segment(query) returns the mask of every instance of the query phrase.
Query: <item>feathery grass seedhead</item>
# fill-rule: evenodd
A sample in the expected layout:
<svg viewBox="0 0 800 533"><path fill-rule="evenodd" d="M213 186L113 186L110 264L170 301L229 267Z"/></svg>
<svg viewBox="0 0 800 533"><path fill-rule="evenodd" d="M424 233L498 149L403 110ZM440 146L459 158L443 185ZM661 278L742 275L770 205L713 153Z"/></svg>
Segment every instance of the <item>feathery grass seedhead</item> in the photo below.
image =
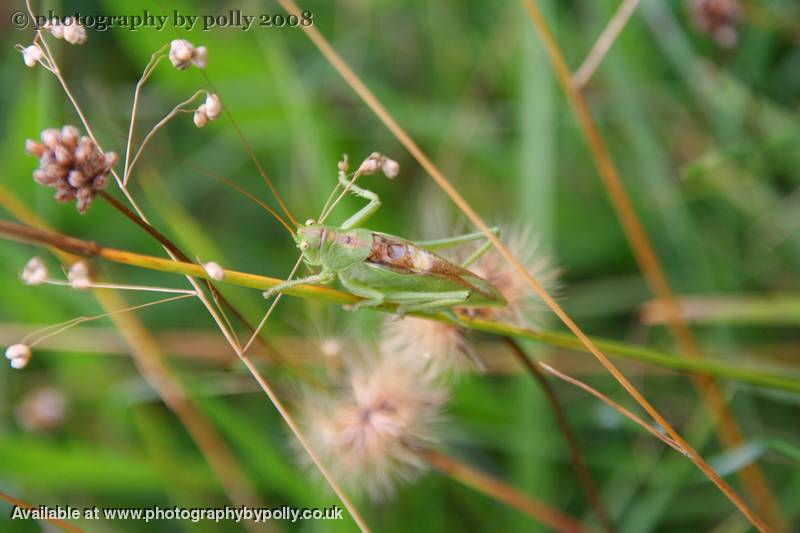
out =
<svg viewBox="0 0 800 533"><path fill-rule="evenodd" d="M180 70L184 70L192 64L201 69L205 68L207 64L207 50L205 46L195 47L190 41L183 39L176 39L171 42L168 57L173 66Z"/></svg>
<svg viewBox="0 0 800 533"><path fill-rule="evenodd" d="M692 22L698 31L709 34L716 42L720 46L724 48L732 48L738 43L738 31L737 26L741 16L741 10L737 0L689 0L688 8Z"/></svg>
<svg viewBox="0 0 800 533"><path fill-rule="evenodd" d="M77 128L73 126L65 126L61 129L47 129L41 132L41 143L28 139L25 146L28 153L39 158L39 168L33 172L33 179L39 184L56 189L55 199L62 203L76 201L76 209L82 214L86 212L97 193L106 187L109 172L117 160L117 156L112 152L103 153L92 139L86 136L81 137Z"/></svg>
<svg viewBox="0 0 800 533"><path fill-rule="evenodd" d="M316 392L308 392L305 399L304 419L309 429L309 438L325 464L329 465L337 479L377 501L391 496L398 484L412 481L426 469L427 462L418 453L437 441L437 424L441 417L441 410L448 397L445 389L424 373L421 367L387 354L380 354L377 360L349 366L344 388L336 395L321 395Z"/></svg>
<svg viewBox="0 0 800 533"><path fill-rule="evenodd" d="M48 279L49 275L48 269L41 259L37 257L33 257L28 262L20 275L20 277L25 284L34 286L42 284Z"/></svg>
<svg viewBox="0 0 800 533"><path fill-rule="evenodd" d="M511 321L521 325L525 324L535 312L541 309L541 302L537 295L510 264L494 249L490 249L468 269L490 282L507 300L507 307L498 308L473 308L462 311L469 315L490 318L502 321ZM552 257L543 250L539 238L535 236L530 228L520 227L512 227L501 230L503 241L514 256L518 258L533 278L537 280L550 295L556 293L560 287L559 279L559 271L555 266Z"/></svg>

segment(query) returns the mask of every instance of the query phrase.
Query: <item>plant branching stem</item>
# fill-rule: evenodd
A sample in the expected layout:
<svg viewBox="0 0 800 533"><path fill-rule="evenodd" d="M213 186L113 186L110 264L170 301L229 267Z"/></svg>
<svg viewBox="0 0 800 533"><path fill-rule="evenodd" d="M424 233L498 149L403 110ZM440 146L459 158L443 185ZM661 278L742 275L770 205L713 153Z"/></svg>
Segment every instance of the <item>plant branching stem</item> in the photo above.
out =
<svg viewBox="0 0 800 533"><path fill-rule="evenodd" d="M800 393L800 380L787 375L781 375L734 366L722 361L705 359L691 359L670 353L611 340L593 338L593 343L602 350L617 357L677 371L709 376L737 381L754 386L796 393ZM96 243L66 236L55 232L33 228L12 222L0 221L0 236L7 239L49 246L82 257L97 257L114 262L157 271L208 279L208 274L200 265L100 246ZM529 339L564 348L587 352L586 346L572 335L566 332L543 330L535 330L511 324L476 318L461 317L458 322L471 329L488 333ZM360 298L349 293L327 287L308 285L299 285L286 290L287 295L317 299L343 305L356 303ZM222 282L263 291L284 282L284 280L265 276L225 269ZM419 316L444 322L452 322L451 318L444 314ZM392 311L392 306L385 306L379 310Z"/></svg>
<svg viewBox="0 0 800 533"><path fill-rule="evenodd" d="M581 485L598 519L606 532L614 532L614 527L603 505L590 471L584 461L576 438L567 419L566 414L555 390L542 372L513 338L508 336L501 337L520 364L524 367L540 386L552 409L558 426L567 444L571 463Z"/></svg>

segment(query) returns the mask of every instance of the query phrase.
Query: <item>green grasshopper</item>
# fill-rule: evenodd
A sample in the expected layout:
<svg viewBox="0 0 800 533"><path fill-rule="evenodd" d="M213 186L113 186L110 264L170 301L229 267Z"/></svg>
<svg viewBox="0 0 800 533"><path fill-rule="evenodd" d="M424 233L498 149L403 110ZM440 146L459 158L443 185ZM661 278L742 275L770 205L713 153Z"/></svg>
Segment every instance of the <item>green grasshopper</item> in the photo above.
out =
<svg viewBox="0 0 800 533"><path fill-rule="evenodd" d="M349 182L341 169L337 182L347 191L367 200L367 204L338 227L324 224L325 209L319 223L310 219L293 234L304 261L309 267L320 267L320 273L284 282L264 292L265 298L299 284L325 284L333 282L337 277L344 288L362 298L351 309L397 304L396 313L401 316L408 312L431 311L464 307L494 307L506 305L506 300L491 283L466 269L489 249L491 243L487 241L458 266L432 252L485 238L484 234L479 232L433 241L412 242L395 236L359 227L381 206L380 198L372 191L354 185L360 171ZM335 207L336 201L327 211Z"/></svg>

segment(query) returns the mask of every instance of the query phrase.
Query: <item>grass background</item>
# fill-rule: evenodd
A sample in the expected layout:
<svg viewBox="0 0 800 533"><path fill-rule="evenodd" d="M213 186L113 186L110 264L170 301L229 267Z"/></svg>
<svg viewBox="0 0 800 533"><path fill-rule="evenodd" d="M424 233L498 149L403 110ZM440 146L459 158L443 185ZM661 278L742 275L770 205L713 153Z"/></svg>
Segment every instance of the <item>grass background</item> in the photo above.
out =
<svg viewBox="0 0 800 533"><path fill-rule="evenodd" d="M726 52L691 28L683 2L644 0L584 93L672 284L678 294L794 295L799 293L800 243L797 232L800 167L798 8L791 1L747 2L738 47ZM643 325L636 309L650 297L601 184L583 139L530 24L518 3L341 1L304 3L321 31L486 220L533 226L564 268L564 307L588 333L671 349L667 332ZM392 182L375 177L368 183L385 201L371 228L412 238L447 235L465 224L444 196L298 30L257 28L186 32L167 29L90 31L85 47L53 43L62 68L105 148L122 154L133 87L151 53L175 37L209 47L208 75L298 220L317 215L335 180L335 162L346 152L356 161L376 149L400 161L401 176ZM37 352L25 372L0 368L0 489L34 503L82 506L223 505L221 488L182 426L145 383L130 358L64 349ZM229 122L223 118L198 131L185 114L163 129L135 173L131 189L157 227L195 256L256 273L285 277L296 257L292 242L274 220L247 200L178 161L185 160L236 180L265 200L269 196ZM734 508L690 464L582 393L559 384L558 388L607 507L620 531L738 531ZM528 376L461 376L449 408L447 448L454 454L591 523L591 519L546 402ZM24 6L14 0L0 7L3 48L0 58L0 183L60 231L109 245L159 255L154 241L99 200L84 217L30 180L35 161L23 152L23 143L44 128L78 121L55 80L42 69L26 69L12 44L28 44L33 34L8 27L9 14ZM758 459L786 513L798 528L800 438L796 397L730 385L730 404L748 439L748 447L722 455L687 378L648 367L625 366L644 393L736 487L735 469ZM265 502L271 505L324 506L336 501L296 466L282 421L237 365L203 364L182 358L173 363L183 384L228 441ZM533 530L534 522L437 474L429 474L387 503L358 505L376 531ZM94 297L62 288L22 286L17 274L35 249L6 242L0 246L0 331L9 345L14 324L47 324L101 311ZM769 313L758 323L702 325L696 332L710 356L796 374L799 315ZM379 318L365 311L352 316L325 304L286 298L268 328L271 335L318 339L320 331L367 338ZM597 0L541 3L570 65L576 69L618 4ZM109 1L37 4L65 13L138 14L144 10L202 15L238 9L248 14L282 13L277 3ZM164 64L144 91L138 125L140 134L178 102L206 84L197 70L177 71ZM64 424L45 432L25 432L13 413L27 393L43 385L57 387L69 401ZM191 340L214 326L196 302L180 302L139 313L151 331ZM625 398L591 358L531 344L533 355L571 362L574 372L614 398ZM103 275L120 282L182 286L183 280L103 263ZM225 287L225 294L255 322L264 305L258 292ZM267 373L286 398L297 392L296 380L276 368ZM0 503L0 530L36 531L40 525L8 521L8 506ZM353 530L347 521L278 527L306 530ZM141 530L139 523L81 524L93 531ZM335 214L341 221L360 204L347 198ZM184 530L213 530L208 524L181 523ZM174 531L176 523L158 523L153 530ZM150 297L125 295L134 304Z"/></svg>

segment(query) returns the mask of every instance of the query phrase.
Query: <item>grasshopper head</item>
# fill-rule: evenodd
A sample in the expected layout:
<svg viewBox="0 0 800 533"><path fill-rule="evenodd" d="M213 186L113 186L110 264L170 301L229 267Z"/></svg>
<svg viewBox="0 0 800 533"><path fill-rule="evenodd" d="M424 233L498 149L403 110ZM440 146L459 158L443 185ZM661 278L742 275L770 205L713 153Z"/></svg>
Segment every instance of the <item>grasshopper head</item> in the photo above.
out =
<svg viewBox="0 0 800 533"><path fill-rule="evenodd" d="M309 221L306 225L299 227L294 237L298 247L302 254L305 261L311 265L320 265L320 252L325 234L325 230L324 226Z"/></svg>

